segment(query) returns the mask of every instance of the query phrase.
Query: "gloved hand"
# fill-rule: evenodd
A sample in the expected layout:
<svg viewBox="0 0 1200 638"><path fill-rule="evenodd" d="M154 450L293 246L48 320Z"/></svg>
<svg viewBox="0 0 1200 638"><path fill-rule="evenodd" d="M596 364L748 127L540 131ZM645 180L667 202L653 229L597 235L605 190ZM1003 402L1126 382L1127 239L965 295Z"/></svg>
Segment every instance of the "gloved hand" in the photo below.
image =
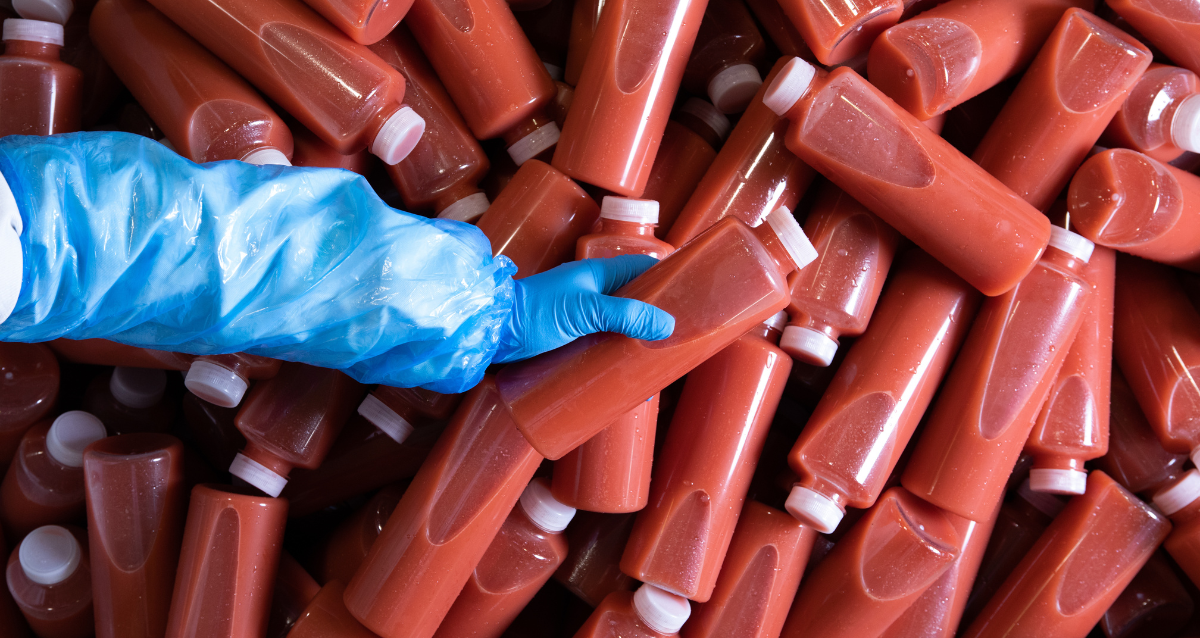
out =
<svg viewBox="0 0 1200 638"><path fill-rule="evenodd" d="M528 358L559 347L579 337L598 332L617 332L636 339L659 340L672 335L675 321L671 314L638 300L608 296L658 262L655 258L641 255L627 255L607 259L591 259L564 264L550 270L515 282L513 311L502 328L498 352L492 362L504 363Z"/></svg>

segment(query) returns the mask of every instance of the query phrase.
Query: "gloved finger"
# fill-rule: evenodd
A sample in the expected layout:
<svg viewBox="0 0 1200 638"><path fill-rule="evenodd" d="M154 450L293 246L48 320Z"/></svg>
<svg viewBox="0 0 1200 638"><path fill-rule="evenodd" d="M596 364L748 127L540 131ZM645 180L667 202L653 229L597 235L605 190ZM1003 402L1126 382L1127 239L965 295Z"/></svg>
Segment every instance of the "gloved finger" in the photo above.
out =
<svg viewBox="0 0 1200 638"><path fill-rule="evenodd" d="M654 306L638 300L606 296L594 296L597 307L592 327L594 332L616 332L636 339L653 340L665 339L673 333L675 320L672 315Z"/></svg>
<svg viewBox="0 0 1200 638"><path fill-rule="evenodd" d="M585 260L580 263L589 265L600 292L607 295L625 285L657 263L657 259L644 255L624 255L611 258Z"/></svg>

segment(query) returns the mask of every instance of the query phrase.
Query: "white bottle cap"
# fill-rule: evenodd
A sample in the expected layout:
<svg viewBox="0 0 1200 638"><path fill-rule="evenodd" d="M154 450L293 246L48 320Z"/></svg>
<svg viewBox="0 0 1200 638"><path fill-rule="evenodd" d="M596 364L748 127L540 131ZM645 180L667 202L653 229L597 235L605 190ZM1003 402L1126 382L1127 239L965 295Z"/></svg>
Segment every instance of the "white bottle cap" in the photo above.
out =
<svg viewBox="0 0 1200 638"><path fill-rule="evenodd" d="M1048 245L1066 253L1085 263L1089 261L1094 248L1094 243L1078 234L1057 226L1052 226Z"/></svg>
<svg viewBox="0 0 1200 638"><path fill-rule="evenodd" d="M1171 516L1200 498L1200 472L1193 468L1189 470L1177 481L1172 485L1156 493L1152 498L1154 505L1167 516Z"/></svg>
<svg viewBox="0 0 1200 638"><path fill-rule="evenodd" d="M816 68L801 58L795 57L786 63L774 80L768 87L764 94L763 99L764 104L780 117L786 114L807 91L816 76Z"/></svg>
<svg viewBox="0 0 1200 638"><path fill-rule="evenodd" d="M523 511L536 526L544 531L551 533L556 533L564 531L576 513L576 509L560 502L554 498L547 480L538 478L531 481L520 497L519 503Z"/></svg>
<svg viewBox="0 0 1200 638"><path fill-rule="evenodd" d="M756 67L750 64L738 64L727 68L714 75L707 87L709 97L715 107L723 113L734 114L743 112L752 100L762 83L762 79Z"/></svg>
<svg viewBox="0 0 1200 638"><path fill-rule="evenodd" d="M510 156L517 166L521 166L527 161L535 157L544 151L556 145L560 137L560 131L556 123L552 122L537 129L518 140L507 149Z"/></svg>
<svg viewBox="0 0 1200 638"><path fill-rule="evenodd" d="M633 601L635 612L639 619L651 629L663 634L675 634L680 630L690 616L690 604L686 598L666 591L648 583L644 583L634 594Z"/></svg>
<svg viewBox="0 0 1200 638"><path fill-rule="evenodd" d="M134 409L144 409L156 405L164 396L167 384L167 376L164 370L143 368L123 367L116 367L111 376L109 387L112 394L119 403Z"/></svg>
<svg viewBox="0 0 1200 638"><path fill-rule="evenodd" d="M844 516L844 512L834 501L823 495L797 484L793 486L791 491L785 503L785 508L796 520L825 534L832 533Z"/></svg>
<svg viewBox="0 0 1200 638"><path fill-rule="evenodd" d="M23 251L20 240L23 224L15 199L5 179L0 174L0 323L4 322L12 313L18 300L23 280Z"/></svg>
<svg viewBox="0 0 1200 638"><path fill-rule="evenodd" d="M370 149L371 153L379 157L388 165L394 165L406 158L420 140L425 130L426 123L417 113L407 106L403 106L385 122L373 141Z"/></svg>
<svg viewBox="0 0 1200 638"><path fill-rule="evenodd" d="M24 19L52 22L64 26L72 14L74 7L72 0L12 0L12 8Z"/></svg>
<svg viewBox="0 0 1200 638"><path fill-rule="evenodd" d="M561 81L564 76L564 72L563 68L548 62L542 62L545 68L552 80Z"/></svg>
<svg viewBox="0 0 1200 638"><path fill-rule="evenodd" d="M654 200L630 198L615 196L605 196L602 200L600 218L643 224L658 224L660 203Z"/></svg>
<svg viewBox="0 0 1200 638"><path fill-rule="evenodd" d="M2 39L6 41L11 40L38 42L60 46L64 45L64 33L62 25L52 22L36 20L18 19L8 19L4 21Z"/></svg>
<svg viewBox="0 0 1200 638"><path fill-rule="evenodd" d="M413 426L405 419L373 395L369 393L358 408L357 412L367 420L399 444L403 444L414 430Z"/></svg>
<svg viewBox="0 0 1200 638"><path fill-rule="evenodd" d="M1030 489L1035 492L1064 495L1078 495L1085 493L1087 481L1087 472L1078 470L1047 468L1036 468L1030 470L1029 479Z"/></svg>
<svg viewBox="0 0 1200 638"><path fill-rule="evenodd" d="M259 148L248 153L240 160L246 163L260 166L269 165L293 166L286 156L279 149L269 148Z"/></svg>
<svg viewBox="0 0 1200 638"><path fill-rule="evenodd" d="M35 583L48 586L63 582L75 572L81 560L82 552L79 543L69 530L57 525L46 525L33 530L22 540L18 553L18 561L26 577Z"/></svg>
<svg viewBox="0 0 1200 638"><path fill-rule="evenodd" d="M220 407L233 408L240 404L249 386L248 381L229 369L207 360L197 359L191 365L185 379L185 387L198 397Z"/></svg>
<svg viewBox="0 0 1200 638"><path fill-rule="evenodd" d="M48 455L62 465L77 468L83 466L83 453L86 447L95 441L105 438L107 433L102 422L92 414L82 411L68 411L56 418L46 434L46 446Z"/></svg>
<svg viewBox="0 0 1200 638"><path fill-rule="evenodd" d="M726 139L732 127L728 118L712 104L707 101L694 97L688 99L680 109L682 113L687 113L699 119L711 128L718 138L723 141Z"/></svg>
<svg viewBox="0 0 1200 638"><path fill-rule="evenodd" d="M799 269L806 266L817 258L817 252L798 223L786 207L780 207L766 216L766 222L774 232Z"/></svg>
<svg viewBox="0 0 1200 638"><path fill-rule="evenodd" d="M467 196L449 205L438 214L437 218L454 220L472 224L481 217L488 209L490 204L485 193L479 192Z"/></svg>
<svg viewBox="0 0 1200 638"><path fill-rule="evenodd" d="M788 315L785 311L781 311L770 317L763 323L769 328L782 332L786 327L788 320Z"/></svg>
<svg viewBox="0 0 1200 638"><path fill-rule="evenodd" d="M288 482L287 478L281 476L270 469L238 452L229 469L231 474L240 478L271 497L278 497Z"/></svg>
<svg viewBox="0 0 1200 638"><path fill-rule="evenodd" d="M783 331L780 342L780 348L793 358L812 365L827 367L831 364L839 346L838 342L821 332L808 327L798 326L787 326Z"/></svg>
<svg viewBox="0 0 1200 638"><path fill-rule="evenodd" d="M1018 488L1018 495L1036 509L1052 518L1056 517L1065 506L1064 502L1052 494L1034 491L1031 486L1031 480L1025 479Z"/></svg>
<svg viewBox="0 0 1200 638"><path fill-rule="evenodd" d="M1200 94L1193 94L1182 101L1174 114L1170 132L1173 143L1177 146L1187 151L1200 153Z"/></svg>
<svg viewBox="0 0 1200 638"><path fill-rule="evenodd" d="M158 141L162 145L174 152L178 153L177 148L167 137L163 137L156 141Z"/></svg>

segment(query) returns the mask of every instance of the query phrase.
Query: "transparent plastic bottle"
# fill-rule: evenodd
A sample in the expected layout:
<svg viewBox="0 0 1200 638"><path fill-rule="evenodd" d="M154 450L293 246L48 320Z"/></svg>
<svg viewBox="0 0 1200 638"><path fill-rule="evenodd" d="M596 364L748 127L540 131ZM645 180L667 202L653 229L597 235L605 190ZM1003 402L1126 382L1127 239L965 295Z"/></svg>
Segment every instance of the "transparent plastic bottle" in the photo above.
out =
<svg viewBox="0 0 1200 638"><path fill-rule="evenodd" d="M609 594L620 591L633 591L636 581L620 571L619 562L633 527L635 514L599 514L580 510L566 532L569 551L563 563L554 575L555 580L589 606L597 607Z"/></svg>
<svg viewBox="0 0 1200 638"><path fill-rule="evenodd" d="M46 417L57 402L60 386L60 371L58 362L51 350L42 344L0 343L0 472L6 471L21 439L27 430L40 420Z"/></svg>
<svg viewBox="0 0 1200 638"><path fill-rule="evenodd" d="M666 128L642 198L659 202L659 220L654 236L664 239L690 197L698 188L702 179L716 157L717 151L729 133L731 125L728 119L707 101L690 97L673 115Z"/></svg>
<svg viewBox="0 0 1200 638"><path fill-rule="evenodd" d="M780 3L788 17L803 37L809 48L818 60L825 65L835 65L844 63L868 51L877 36L899 21L904 9L903 0L867 0L856 2L826 2L822 0L785 0Z"/></svg>
<svg viewBox="0 0 1200 638"><path fill-rule="evenodd" d="M448 395L417 388L399 388L380 385L362 401L358 408L358 413L373 424L399 444L403 444L416 429L427 426L435 422L443 422L450 417L461 401L461 395Z"/></svg>
<svg viewBox="0 0 1200 638"><path fill-rule="evenodd" d="M304 0L306 4L314 9L352 39L361 44L370 45L380 41L393 31L405 16L413 4L412 0Z"/></svg>
<svg viewBox="0 0 1200 638"><path fill-rule="evenodd" d="M166 432L174 425L178 397L167 397L167 375L162 369L117 367L111 373L98 376L89 384L81 408L100 419L111 435L125 434L139 432Z"/></svg>
<svg viewBox="0 0 1200 638"><path fill-rule="evenodd" d="M394 484L381 490L347 520L338 525L319 551L316 559L315 576L323 583L334 581L348 583L369 552L371 545L379 535L407 487L401 484Z"/></svg>
<svg viewBox="0 0 1200 638"><path fill-rule="evenodd" d="M1116 146L1135 150L1161 162L1170 162L1180 158L1185 152L1200 152L1200 77L1187 69L1152 63L1130 91L1123 105L1109 124L1099 143L1108 147Z"/></svg>
<svg viewBox="0 0 1200 638"><path fill-rule="evenodd" d="M1111 0L1105 3L1108 8L1123 18L1144 37L1169 58L1183 67L1200 74L1200 47L1195 43L1200 42L1200 8L1188 0Z"/></svg>
<svg viewBox="0 0 1200 638"><path fill-rule="evenodd" d="M197 357L189 366L185 379L185 385L190 392L207 401L221 407L237 407L248 389L250 380L264 380L273 378L280 371L281 361L259 356L238 353L225 355L214 355Z"/></svg>
<svg viewBox="0 0 1200 638"><path fill-rule="evenodd" d="M1127 382L1119 370L1113 369L1111 385L1110 442L1108 453L1095 461L1095 465L1127 489L1146 498L1152 497L1158 490L1183 472L1183 468L1188 459L1188 455L1169 452L1165 449L1152 429Z"/></svg>
<svg viewBox="0 0 1200 638"><path fill-rule="evenodd" d="M1104 614L1099 624L1105 635L1114 638L1134 638L1140 636L1170 636L1178 634L1191 619L1195 608L1194 601L1161 552L1155 552L1130 583Z"/></svg>
<svg viewBox="0 0 1200 638"><path fill-rule="evenodd" d="M766 43L749 11L741 0L709 0L682 79L682 87L693 95L705 95L723 113L734 114L744 112L763 81L758 69L766 59Z"/></svg>
<svg viewBox="0 0 1200 638"><path fill-rule="evenodd" d="M612 593L603 600L573 638L670 638L676 636L690 615L690 606L686 599L648 584L642 584L635 593L623 592Z"/></svg>
<svg viewBox="0 0 1200 638"><path fill-rule="evenodd" d="M94 634L92 586L84 531L54 525L47 525L30 532L13 551L7 563L7 576L8 588L29 625L40 638L88 638Z"/></svg>
<svg viewBox="0 0 1200 638"><path fill-rule="evenodd" d="M79 70L62 61L59 54L64 44L63 27L59 24L34 20L7 19L3 27L4 53L0 58L0 113L0 136L15 135L47 135L74 132L80 130L82 74Z"/></svg>

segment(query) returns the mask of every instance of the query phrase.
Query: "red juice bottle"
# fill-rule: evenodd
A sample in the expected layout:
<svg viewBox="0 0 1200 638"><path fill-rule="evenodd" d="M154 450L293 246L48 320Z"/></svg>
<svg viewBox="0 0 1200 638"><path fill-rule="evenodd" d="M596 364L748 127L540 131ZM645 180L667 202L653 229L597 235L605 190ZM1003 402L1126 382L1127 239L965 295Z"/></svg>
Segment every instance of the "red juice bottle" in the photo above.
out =
<svg viewBox="0 0 1200 638"><path fill-rule="evenodd" d="M753 13L770 41L774 44L776 49L785 57L800 57L811 62L817 61L815 57L800 33L786 15L779 3L773 0L747 0L746 4Z"/></svg>
<svg viewBox="0 0 1200 638"><path fill-rule="evenodd" d="M171 638L240 638L244 636L262 636L266 629L274 582L280 555L287 512L287 500L261 496L235 487L214 485L199 485L192 490L170 609L166 637Z"/></svg>
<svg viewBox="0 0 1200 638"><path fill-rule="evenodd" d="M574 638L674 638L690 616L690 606L686 599L648 584L642 584L635 593L616 592L607 596L578 631L574 634Z"/></svg>
<svg viewBox="0 0 1200 638"><path fill-rule="evenodd" d="M954 514L977 521L986 520L1000 501L1008 478L1080 326L1091 287L1083 273L1093 248L1089 240L1054 226L1050 246L1030 274L1006 294L987 300L982 306L906 468L902 484L914 494Z"/></svg>
<svg viewBox="0 0 1200 638"><path fill-rule="evenodd" d="M1200 10L1190 0L1108 0L1105 5L1127 22L1166 56L1181 66L1200 74Z"/></svg>
<svg viewBox="0 0 1200 638"><path fill-rule="evenodd" d="M1176 526L1165 542L1166 550L1194 583L1200 582L1200 515L1200 473L1194 467L1168 483L1154 495L1153 502L1158 509L1171 518Z"/></svg>
<svg viewBox="0 0 1200 638"><path fill-rule="evenodd" d="M806 220L804 229L819 254L815 266L795 273L790 277L791 299L787 312L791 318L780 341L781 349L802 363L827 366L832 362L841 336L856 337L865 331L887 276L900 237L898 233L838 187L827 183L821 190Z"/></svg>
<svg viewBox="0 0 1200 638"><path fill-rule="evenodd" d="M659 202L659 222L654 235L660 239L664 239L690 197L698 188L702 179L716 157L718 149L730 130L730 121L709 102L696 98L690 98L675 113L667 125L642 198Z"/></svg>
<svg viewBox="0 0 1200 638"><path fill-rule="evenodd" d="M29 628L13 598L6 581L5 586L0 587L0 627L6 638L31 638ZM0 556L4 556L9 554L3 535L4 530L0 529Z"/></svg>
<svg viewBox="0 0 1200 638"><path fill-rule="evenodd" d="M407 158L387 168L388 174L408 209L416 211L432 210L440 217L473 223L488 209L489 201L477 185L490 168L488 159L408 29L402 26L370 49L400 73L406 81L405 103L425 121L425 133Z"/></svg>
<svg viewBox="0 0 1200 638"><path fill-rule="evenodd" d="M47 135L79 131L80 126L82 72L60 60L59 53L64 43L62 26L51 22L32 20L7 19L3 26L4 53L0 58L0 129L0 136L17 135Z"/></svg>
<svg viewBox="0 0 1200 638"><path fill-rule="evenodd" d="M620 591L632 591L637 582L620 571L619 563L633 526L635 515L631 513L625 514L599 514L580 510L567 531L568 554L553 578L590 607L597 607L609 594Z"/></svg>
<svg viewBox="0 0 1200 638"><path fill-rule="evenodd" d="M280 555L271 597L271 602L266 629L265 638L284 638L289 632L310 602L320 593L321 586L289 552L283 550Z"/></svg>
<svg viewBox="0 0 1200 638"><path fill-rule="evenodd" d="M1149 498L1167 483L1181 474L1188 455L1169 452L1165 449L1150 425L1123 375L1114 368L1111 382L1110 445L1106 455L1095 461L1096 466L1130 491Z"/></svg>
<svg viewBox="0 0 1200 638"><path fill-rule="evenodd" d="M369 552L371 545L379 535L403 494L406 484L394 484L381 490L349 518L341 523L317 552L314 574L322 584L333 581L348 583Z"/></svg>
<svg viewBox="0 0 1200 638"><path fill-rule="evenodd" d="M461 400L461 395L447 395L433 392L419 388L398 388L380 385L360 403L357 412L391 438L398 444L403 444L416 429L426 427L435 422L443 422L449 418Z"/></svg>
<svg viewBox="0 0 1200 638"><path fill-rule="evenodd" d="M93 443L84 451L84 468L92 580L97 638L156 638L165 634L183 531L186 497L183 473L184 448L179 440L169 435L140 433L109 437Z"/></svg>
<svg viewBox="0 0 1200 638"><path fill-rule="evenodd" d="M556 500L546 479L533 479L483 555L474 571L435 634L435 638L499 638L567 556L567 543L562 534L575 513L575 509Z"/></svg>
<svg viewBox="0 0 1200 638"><path fill-rule="evenodd" d="M425 123L411 109L403 106L404 78L364 46L350 39L298 0L220 0L198 3L187 0L154 0L150 3L340 153L347 155L366 148L389 164L396 164L410 152L420 138Z"/></svg>
<svg viewBox="0 0 1200 638"><path fill-rule="evenodd" d="M167 375L162 369L115 367L111 373L98 376L89 384L81 407L101 420L111 435L127 434L137 432L167 432L174 423L178 397L167 397Z"/></svg>
<svg viewBox="0 0 1200 638"><path fill-rule="evenodd" d="M182 409L184 424L190 440L189 452L196 451L212 468L228 468L239 451L245 447L246 439L236 427L237 409L223 408L204 401L190 393L185 393L182 402Z"/></svg>
<svg viewBox="0 0 1200 638"><path fill-rule="evenodd" d="M682 88L691 94L704 95L723 113L733 114L744 112L762 83L758 68L766 59L766 43L749 11L741 0L709 0L682 79Z"/></svg>
<svg viewBox="0 0 1200 638"><path fill-rule="evenodd" d="M514 426L502 403L491 377L486 377L465 399L405 493L346 590L345 602L353 615L369 629L383 638L429 638L433 635L465 585L542 460Z"/></svg>
<svg viewBox="0 0 1200 638"><path fill-rule="evenodd" d="M563 79L568 86L577 86L594 37L600 19L601 11L605 4L604 0L577 0L573 5L566 63Z"/></svg>
<svg viewBox="0 0 1200 638"><path fill-rule="evenodd" d="M833 533L848 507L870 508L880 495L967 334L980 297L969 285L923 252L914 249L903 257L868 331L853 345L787 458L799 479L792 489L785 506L797 520L823 533Z"/></svg>
<svg viewBox="0 0 1200 638"><path fill-rule="evenodd" d="M278 496L287 482L288 474L294 466L313 469L320 465L365 392L363 387L340 371L314 367L298 363L289 363L281 368L279 374L269 381L257 385L238 414L236 424L248 441L244 450L236 456L229 469L231 473L271 496Z"/></svg>
<svg viewBox="0 0 1200 638"><path fill-rule="evenodd" d="M556 350L505 368L497 377L497 387L518 428L544 457L556 460L586 441L612 422L784 308L788 298L786 275L812 261L816 253L789 211L781 208L768 216L764 224L752 229L738 219L723 220L614 294L650 303L671 314L677 320L672 337L649 343L610 333L585 337Z"/></svg>
<svg viewBox="0 0 1200 638"><path fill-rule="evenodd" d="M382 40L392 32L405 16L413 4L413 0L304 0L306 4L315 10L355 41L361 44L370 45Z"/></svg>
<svg viewBox="0 0 1200 638"><path fill-rule="evenodd" d="M1113 638L1127 638L1177 635L1191 619L1195 606L1191 597L1160 550L1155 553L1103 615L1099 625L1106 635Z"/></svg>
<svg viewBox="0 0 1200 638"><path fill-rule="evenodd" d="M867 52L879 34L898 22L904 10L903 0L868 0L857 2L843 2L829 3L822 0L784 0L781 4L785 13L800 33L815 57L824 65L836 65L846 63Z"/></svg>
<svg viewBox="0 0 1200 638"><path fill-rule="evenodd" d="M221 407L238 407L248 388L250 380L267 380L275 377L281 369L281 361L259 356L238 353L225 355L214 355L197 357L191 364L185 378L185 385L190 392L207 401Z"/></svg>
<svg viewBox="0 0 1200 638"><path fill-rule="evenodd" d="M225 160L241 160L249 163L289 165L293 150L293 137L284 122L247 82L153 7L141 0L102 0L92 14L90 33L96 46L178 153L198 163Z"/></svg>
<svg viewBox="0 0 1200 638"><path fill-rule="evenodd" d="M92 365L133 367L183 371L187 371L196 357L192 355L133 347L101 339L72 340L68 339L57 339L46 344L60 357L71 362Z"/></svg>
<svg viewBox="0 0 1200 638"><path fill-rule="evenodd" d="M40 420L46 417L57 402L60 384L60 371L58 362L51 350L42 344L0 343L0 471L5 471L15 454L19 443L27 430Z"/></svg>
<svg viewBox="0 0 1200 638"><path fill-rule="evenodd" d="M1099 143L1106 147L1122 147L1140 152L1160 162L1172 162L1185 153L1200 151L1200 77L1186 69L1153 63L1132 88L1121 108L1109 124Z"/></svg>
<svg viewBox="0 0 1200 638"><path fill-rule="evenodd" d="M85 532L76 528L69 529L56 525L47 525L30 532L13 551L7 563L8 588L26 620L39 638L88 638L94 635L92 582L88 562Z"/></svg>
<svg viewBox="0 0 1200 638"><path fill-rule="evenodd" d="M825 75L799 58L791 59L768 86L762 99L769 108L792 121L785 140L787 148L901 233L989 297L1010 290L1033 268L1049 239L1049 220L852 70L842 66Z"/></svg>
<svg viewBox="0 0 1200 638"><path fill-rule="evenodd" d="M333 581L322 588L304 609L288 633L286 638L377 638L374 634L361 625L348 611L344 603L345 586L339 581Z"/></svg>
<svg viewBox="0 0 1200 638"><path fill-rule="evenodd" d="M96 417L85 412L71 411L58 416L53 422L45 421L28 430L22 439L0 487L0 521L10 542L15 542L40 526L52 524L81 523L86 515L83 463L83 452L88 445L107 436L104 426Z"/></svg>

